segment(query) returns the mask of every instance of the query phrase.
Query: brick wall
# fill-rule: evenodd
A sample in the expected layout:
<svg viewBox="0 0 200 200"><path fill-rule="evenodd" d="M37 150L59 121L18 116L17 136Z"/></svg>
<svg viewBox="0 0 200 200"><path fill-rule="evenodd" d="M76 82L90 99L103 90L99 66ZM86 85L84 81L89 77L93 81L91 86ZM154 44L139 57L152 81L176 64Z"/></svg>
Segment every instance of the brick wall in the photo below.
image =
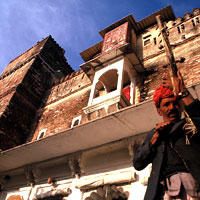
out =
<svg viewBox="0 0 200 200"><path fill-rule="evenodd" d="M200 24L196 20L199 15L193 16L192 18L192 14L187 14L182 18L178 18L174 21L171 21L167 23L169 34L169 40L172 47L175 58L179 62L182 56L184 59L184 63L177 62L178 68L181 72L186 84L188 87L194 85L199 84L200 80L199 78L200 74L200 54L199 50L200 46ZM144 76L143 83L140 87L141 97L140 101L147 100L151 98L155 90L161 83L163 71L163 66L165 66L168 62L163 48L159 49L159 44L163 45L159 41L157 25L155 25L147 30L138 37L138 46L137 50L141 60L143 60L143 64L146 70ZM149 39L150 41L148 44L144 45L145 41ZM195 22L195 27L192 21L193 19ZM154 42L154 38L156 38L156 45ZM180 32L179 32L177 27L180 27Z"/></svg>
<svg viewBox="0 0 200 200"><path fill-rule="evenodd" d="M50 88L47 101L43 108L40 109L40 115L37 126L33 133L29 136L28 141L32 141L36 140L39 132L44 129L47 129L45 136L52 135L66 130L71 127L72 119L82 114L81 124L87 122L87 118L83 112L82 108L87 106L90 92L91 88L91 83L85 74L81 71L77 71L77 72L67 76L51 89Z"/></svg>
<svg viewBox="0 0 200 200"><path fill-rule="evenodd" d="M164 50L160 47L164 45L161 42L160 44L161 38L159 35L159 31L156 24L146 30L138 36L137 43L137 54L139 57L144 63L144 67L148 69L149 68L155 67L160 65L164 65L166 62L166 60L164 56L158 57L163 54ZM180 45L187 43L187 42L192 45L193 44L188 42L194 38L199 37L200 31L200 24L198 21L197 23L197 18L200 18L200 15L196 13L194 17L191 13L183 17L185 18L178 18L174 21L171 21L166 24L169 40L172 47L176 48L179 46L181 46L180 51L183 46ZM196 48L197 46L195 43L195 47L191 46L192 48ZM186 56L184 55L182 54L182 57ZM193 23L194 20L195 26ZM179 27L180 33L178 30Z"/></svg>

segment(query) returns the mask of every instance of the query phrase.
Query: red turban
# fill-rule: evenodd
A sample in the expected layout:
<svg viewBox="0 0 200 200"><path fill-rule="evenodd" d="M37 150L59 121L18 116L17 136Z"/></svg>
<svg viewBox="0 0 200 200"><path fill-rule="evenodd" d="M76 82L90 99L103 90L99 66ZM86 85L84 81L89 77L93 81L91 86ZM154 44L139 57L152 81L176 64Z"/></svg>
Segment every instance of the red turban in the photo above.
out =
<svg viewBox="0 0 200 200"><path fill-rule="evenodd" d="M160 105L161 100L163 99L171 96L174 95L173 91L172 91L168 88L162 86L164 85L162 85L158 87L154 93L153 98L154 102L156 107L159 107Z"/></svg>

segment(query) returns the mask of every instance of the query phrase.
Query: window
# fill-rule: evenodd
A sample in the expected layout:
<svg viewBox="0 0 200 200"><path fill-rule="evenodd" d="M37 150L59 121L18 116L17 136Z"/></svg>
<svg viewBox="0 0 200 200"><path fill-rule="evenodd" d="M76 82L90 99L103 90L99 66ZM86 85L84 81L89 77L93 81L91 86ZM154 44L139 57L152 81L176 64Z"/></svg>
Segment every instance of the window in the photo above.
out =
<svg viewBox="0 0 200 200"><path fill-rule="evenodd" d="M144 46L147 46L145 45L150 44L150 39L149 39L145 41L144 42Z"/></svg>
<svg viewBox="0 0 200 200"><path fill-rule="evenodd" d="M183 24L179 25L181 26L177 26L177 29L179 34L185 31L185 25Z"/></svg>
<svg viewBox="0 0 200 200"><path fill-rule="evenodd" d="M181 27L177 26L178 33L180 34L181 33L180 28Z"/></svg>
<svg viewBox="0 0 200 200"><path fill-rule="evenodd" d="M94 97L95 98L106 95L108 93L116 90L117 88L118 77L118 73L117 69L112 69L105 72L105 73L100 76L102 77L100 77L98 82L96 83Z"/></svg>
<svg viewBox="0 0 200 200"><path fill-rule="evenodd" d="M186 39L185 35L182 35L181 37L182 39Z"/></svg>
<svg viewBox="0 0 200 200"><path fill-rule="evenodd" d="M131 83L129 75L127 71L124 71L124 76L123 85L122 92L128 101L130 102L131 94L132 96L131 91L131 86L130 88L131 84Z"/></svg>
<svg viewBox="0 0 200 200"><path fill-rule="evenodd" d="M98 81L95 88L94 98L105 95L107 92L107 91L104 84L102 83L104 82Z"/></svg>
<svg viewBox="0 0 200 200"><path fill-rule="evenodd" d="M80 125L81 119L82 119L82 115L81 114L80 116L73 118L72 122L71 127L72 128L76 126Z"/></svg>
<svg viewBox="0 0 200 200"><path fill-rule="evenodd" d="M184 30L185 28L184 24L181 24L181 29Z"/></svg>
<svg viewBox="0 0 200 200"><path fill-rule="evenodd" d="M199 17L194 18L197 20L191 19L193 20L191 20L194 27L198 24L196 23L200 23Z"/></svg>
<svg viewBox="0 0 200 200"><path fill-rule="evenodd" d="M154 38L154 45L158 44L157 43L156 38Z"/></svg>
<svg viewBox="0 0 200 200"><path fill-rule="evenodd" d="M191 20L193 25L193 26L197 26L196 25L193 19Z"/></svg>
<svg viewBox="0 0 200 200"><path fill-rule="evenodd" d="M146 39L152 35L150 34L148 35L143 37L143 39Z"/></svg>
<svg viewBox="0 0 200 200"><path fill-rule="evenodd" d="M38 140L42 138L44 138L45 134L46 134L47 128L45 129L41 129L43 130L39 131L39 133L37 137L37 141Z"/></svg>

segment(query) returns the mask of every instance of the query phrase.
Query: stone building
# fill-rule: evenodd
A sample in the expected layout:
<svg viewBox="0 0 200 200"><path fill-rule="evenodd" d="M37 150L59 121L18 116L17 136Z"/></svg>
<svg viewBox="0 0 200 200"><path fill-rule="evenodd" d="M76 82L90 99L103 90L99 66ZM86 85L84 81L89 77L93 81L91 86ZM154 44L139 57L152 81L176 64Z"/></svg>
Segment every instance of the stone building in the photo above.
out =
<svg viewBox="0 0 200 200"><path fill-rule="evenodd" d="M150 172L151 166L139 172L132 167L132 161L135 149L142 141L146 133L162 120L157 114L152 101L152 96L156 87L160 85L162 74L168 64L156 21L156 16L161 15L167 29L168 36L178 67L184 78L186 85L196 99L200 96L200 8L195 8L191 13L187 13L182 17L176 18L171 6L168 6L138 22L134 19L133 15L129 15L107 27L99 32L102 37L102 41L80 53L85 62L80 66L81 70L74 72L64 56L64 51L50 35L10 62L3 72L0 77L0 165L0 200L56 200L60 199L71 200L142 200Z"/></svg>

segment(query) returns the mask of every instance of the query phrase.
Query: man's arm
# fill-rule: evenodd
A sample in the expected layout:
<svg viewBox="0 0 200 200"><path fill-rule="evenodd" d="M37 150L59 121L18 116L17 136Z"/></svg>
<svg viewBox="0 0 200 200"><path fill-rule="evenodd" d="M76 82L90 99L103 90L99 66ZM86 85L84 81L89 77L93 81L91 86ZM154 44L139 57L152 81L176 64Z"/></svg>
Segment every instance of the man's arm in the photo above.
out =
<svg viewBox="0 0 200 200"><path fill-rule="evenodd" d="M135 153L134 157L133 164L136 170L141 170L145 168L150 162L151 164L157 152L157 148L163 140L165 140L166 135L167 137L166 133L168 133L171 128L172 124L169 122L162 122L158 124L157 125L155 129L154 129L150 132L149 133L143 143L137 150Z"/></svg>
<svg viewBox="0 0 200 200"><path fill-rule="evenodd" d="M154 133L153 129L147 136L144 141L142 145L139 146L134 155L133 164L134 168L137 170L141 170L145 168L149 163L151 163L154 157L155 153L155 151L151 144L150 139L151 141L152 136Z"/></svg>

